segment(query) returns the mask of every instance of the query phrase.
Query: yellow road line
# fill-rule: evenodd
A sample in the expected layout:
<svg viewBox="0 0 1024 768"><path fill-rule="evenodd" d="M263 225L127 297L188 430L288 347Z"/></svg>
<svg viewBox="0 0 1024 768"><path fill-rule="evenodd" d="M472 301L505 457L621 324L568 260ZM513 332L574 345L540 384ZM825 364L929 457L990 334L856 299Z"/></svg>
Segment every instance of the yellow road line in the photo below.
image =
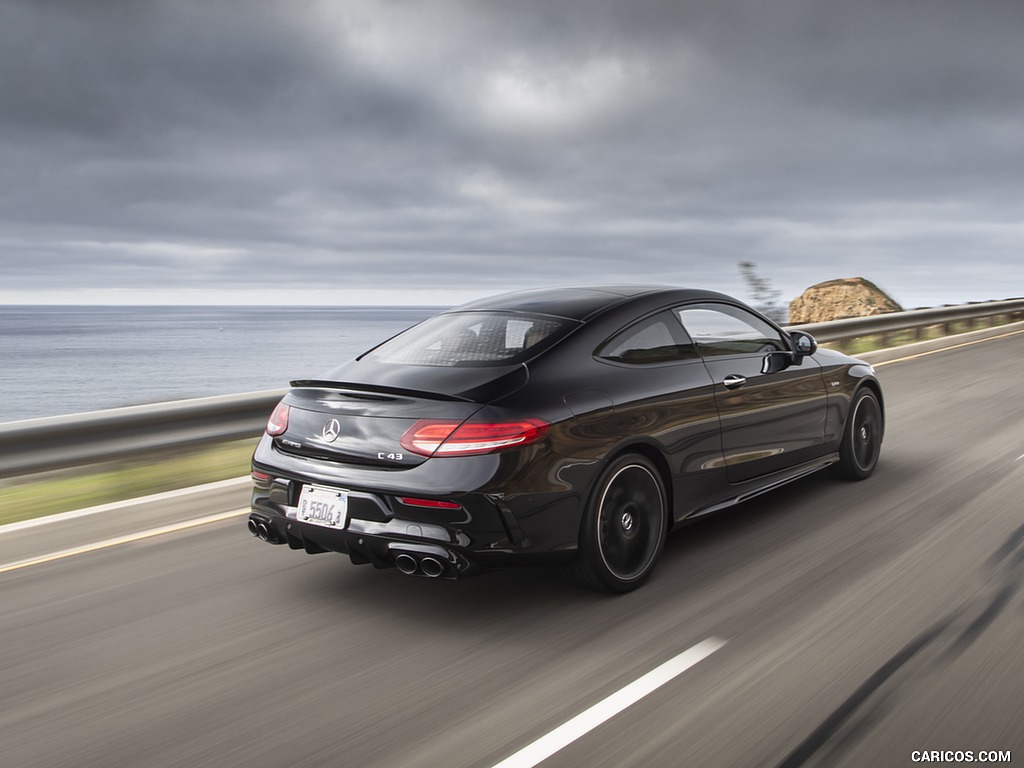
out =
<svg viewBox="0 0 1024 768"><path fill-rule="evenodd" d="M95 506L57 513L0 525L0 535L49 524L61 522L123 509L134 506L138 506L195 494L201 494L216 490L253 483L249 475L168 491L111 502Z"/></svg>
<svg viewBox="0 0 1024 768"><path fill-rule="evenodd" d="M77 555L96 551L120 545L218 522L250 513L250 508L245 508L203 517L108 539L102 541L62 550L33 558L16 561L0 565L0 574L54 561Z"/></svg>
<svg viewBox="0 0 1024 768"><path fill-rule="evenodd" d="M994 336L962 343L955 345L923 352L903 357L876 363L872 363L872 367L879 367L894 363L906 361L955 349L1021 334L1024 334L1024 330L1020 330Z"/></svg>

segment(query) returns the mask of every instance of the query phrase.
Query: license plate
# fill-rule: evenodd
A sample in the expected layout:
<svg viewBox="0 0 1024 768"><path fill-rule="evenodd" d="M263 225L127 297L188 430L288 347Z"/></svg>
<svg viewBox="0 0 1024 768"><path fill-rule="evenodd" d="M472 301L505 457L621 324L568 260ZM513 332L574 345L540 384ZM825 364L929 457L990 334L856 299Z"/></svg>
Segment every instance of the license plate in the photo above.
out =
<svg viewBox="0 0 1024 768"><path fill-rule="evenodd" d="M336 529L344 529L347 523L348 491L328 489L305 485L300 492L296 518L299 521Z"/></svg>

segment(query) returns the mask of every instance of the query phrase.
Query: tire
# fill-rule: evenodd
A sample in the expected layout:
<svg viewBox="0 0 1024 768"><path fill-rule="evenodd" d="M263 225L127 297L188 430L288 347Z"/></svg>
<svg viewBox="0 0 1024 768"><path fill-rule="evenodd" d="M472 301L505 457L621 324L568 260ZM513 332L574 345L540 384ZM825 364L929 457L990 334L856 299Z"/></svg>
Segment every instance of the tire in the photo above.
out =
<svg viewBox="0 0 1024 768"><path fill-rule="evenodd" d="M571 577L585 587L600 591L623 593L636 589L650 576L663 549L667 532L666 494L660 473L650 460L638 454L626 454L613 461L601 474L593 490L582 520L577 558L565 568Z"/></svg>
<svg viewBox="0 0 1024 768"><path fill-rule="evenodd" d="M862 480L868 478L874 471L879 457L884 425L881 407L877 397L873 391L863 387L855 393L843 435L839 453L840 458L835 470L840 476L849 480Z"/></svg>

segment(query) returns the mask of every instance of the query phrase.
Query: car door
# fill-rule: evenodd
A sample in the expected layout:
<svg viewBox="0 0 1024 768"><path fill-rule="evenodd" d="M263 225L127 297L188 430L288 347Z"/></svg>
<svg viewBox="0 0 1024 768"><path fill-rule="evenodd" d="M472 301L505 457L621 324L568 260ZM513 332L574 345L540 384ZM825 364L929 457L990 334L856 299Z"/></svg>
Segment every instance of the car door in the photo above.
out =
<svg viewBox="0 0 1024 768"><path fill-rule="evenodd" d="M789 340L779 329L743 307L719 302L686 304L674 310L695 345L714 383L714 395L720 418L723 453L729 483L742 482L808 461L823 454L827 398L820 365L810 357L797 357L782 371L762 373L766 355L771 352L791 352Z"/></svg>
<svg viewBox="0 0 1024 768"><path fill-rule="evenodd" d="M668 462L674 481L684 475L703 475L709 464L720 464L722 460L718 415L713 396L713 383L699 355L670 309L666 309L619 330L594 353L595 367L593 378L608 393L615 411L607 420L587 428L607 440L629 442L639 435L649 436L657 442ZM691 496L704 492L698 488L690 488L686 502L696 501Z"/></svg>

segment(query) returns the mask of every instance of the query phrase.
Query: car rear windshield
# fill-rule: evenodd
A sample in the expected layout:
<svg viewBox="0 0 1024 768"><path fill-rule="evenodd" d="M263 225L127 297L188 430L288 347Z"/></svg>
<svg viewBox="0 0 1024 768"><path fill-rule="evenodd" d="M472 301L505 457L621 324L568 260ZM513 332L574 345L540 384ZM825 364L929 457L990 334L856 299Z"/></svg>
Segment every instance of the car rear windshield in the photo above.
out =
<svg viewBox="0 0 1024 768"><path fill-rule="evenodd" d="M404 332L363 355L360 359L383 363L429 366L477 366L517 364L553 344L576 324L559 318L499 312L457 312L437 315Z"/></svg>

